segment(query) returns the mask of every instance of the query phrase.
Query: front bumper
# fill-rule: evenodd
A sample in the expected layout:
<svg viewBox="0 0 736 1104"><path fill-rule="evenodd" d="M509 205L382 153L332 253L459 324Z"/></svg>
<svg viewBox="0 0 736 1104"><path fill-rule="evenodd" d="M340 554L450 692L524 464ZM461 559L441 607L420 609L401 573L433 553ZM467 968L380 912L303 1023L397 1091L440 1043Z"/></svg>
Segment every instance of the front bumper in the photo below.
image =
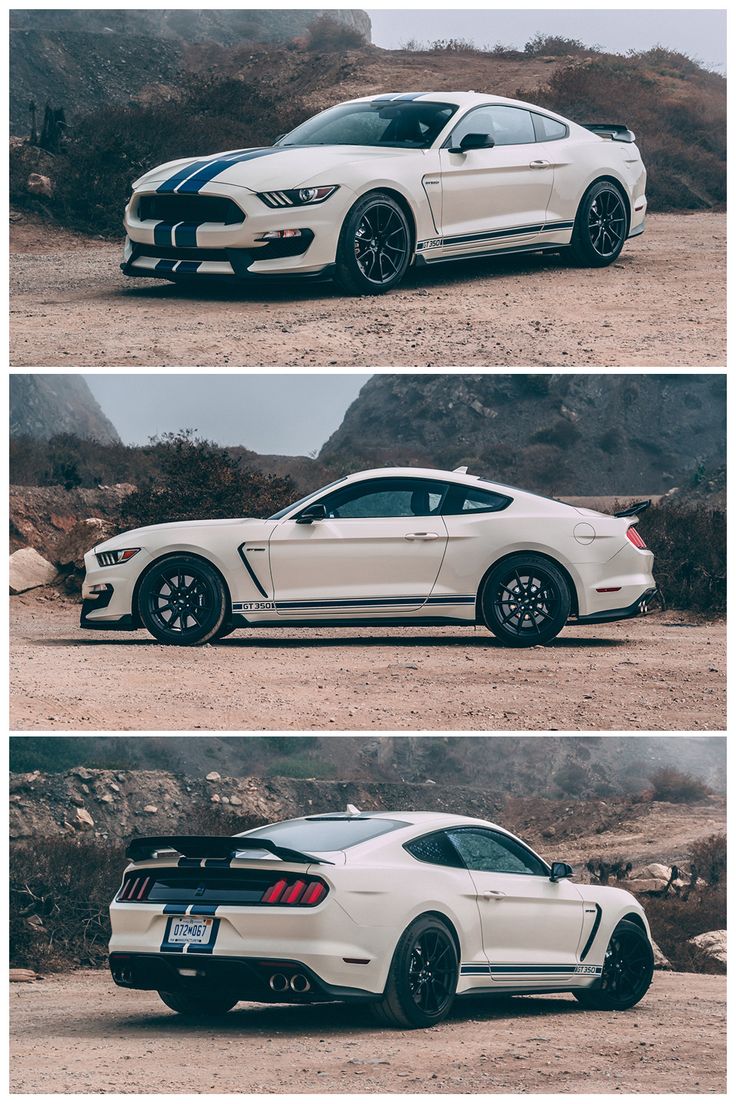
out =
<svg viewBox="0 0 736 1104"><path fill-rule="evenodd" d="M134 612L133 599L136 582L151 559L150 554L143 548L127 562L112 566L100 566L93 549L85 554L85 574L82 586L82 607L80 615L80 627L87 629L127 630L140 627L140 623Z"/></svg>
<svg viewBox="0 0 736 1104"><path fill-rule="evenodd" d="M262 276L303 276L317 278L329 275L335 262L340 228L355 198L351 189L342 186L324 203L273 209L262 202L254 192L230 185L220 185L216 192L203 193L203 197L218 196L232 201L243 213L243 220L236 223L198 222L181 225L138 216L142 197L156 194L150 189L135 193L126 209L124 223L127 236L121 268L125 275L173 280L210 277L244 280ZM280 230L299 230L299 237L263 241L261 235Z"/></svg>

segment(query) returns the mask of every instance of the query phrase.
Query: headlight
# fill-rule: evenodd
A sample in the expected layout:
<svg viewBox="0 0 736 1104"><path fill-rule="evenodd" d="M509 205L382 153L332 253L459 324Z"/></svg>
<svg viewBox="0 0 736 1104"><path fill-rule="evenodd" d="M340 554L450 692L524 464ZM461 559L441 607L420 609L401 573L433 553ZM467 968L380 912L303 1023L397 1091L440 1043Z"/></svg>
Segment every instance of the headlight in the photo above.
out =
<svg viewBox="0 0 736 1104"><path fill-rule="evenodd" d="M317 204L323 202L338 190L339 186L334 185L275 191L257 193L260 199L268 206L272 208L281 208L293 206L301 206Z"/></svg>
<svg viewBox="0 0 736 1104"><path fill-rule="evenodd" d="M106 551L99 553L95 553L99 566L103 567L116 565L127 561L140 551L140 548L130 548Z"/></svg>

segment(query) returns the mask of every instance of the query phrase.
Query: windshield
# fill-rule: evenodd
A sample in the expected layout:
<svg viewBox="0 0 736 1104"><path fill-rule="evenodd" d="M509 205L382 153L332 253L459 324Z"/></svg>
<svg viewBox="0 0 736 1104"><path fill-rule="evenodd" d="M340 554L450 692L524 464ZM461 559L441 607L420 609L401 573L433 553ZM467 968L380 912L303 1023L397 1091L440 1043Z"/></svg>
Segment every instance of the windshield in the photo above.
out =
<svg viewBox="0 0 736 1104"><path fill-rule="evenodd" d="M316 495L320 495L343 482L346 477L341 478L328 484L321 488L306 495L283 508L269 517L267 520L278 520L282 518L292 510L298 507L311 499Z"/></svg>
<svg viewBox="0 0 736 1104"><path fill-rule="evenodd" d="M279 141L278 146L308 145L339 145L380 146L426 149L430 147L457 109L457 105L431 102L399 102L374 101L339 105L324 112L307 121Z"/></svg>
<svg viewBox="0 0 736 1104"><path fill-rule="evenodd" d="M355 816L342 816L326 815L322 817L302 818L262 827L242 834L251 838L265 838L281 846L308 852L341 850L405 826L405 822L394 820Z"/></svg>

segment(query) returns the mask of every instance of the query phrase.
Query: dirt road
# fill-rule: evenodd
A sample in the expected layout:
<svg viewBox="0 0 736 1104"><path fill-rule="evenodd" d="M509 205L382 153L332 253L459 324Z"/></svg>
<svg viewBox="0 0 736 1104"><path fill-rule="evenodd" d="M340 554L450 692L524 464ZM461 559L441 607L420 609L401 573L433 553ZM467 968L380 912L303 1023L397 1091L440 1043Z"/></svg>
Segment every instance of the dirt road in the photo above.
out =
<svg viewBox="0 0 736 1104"><path fill-rule="evenodd" d="M179 730L196 729L233 731L273 729L384 730L607 730L711 730L725 728L725 622L696 623L682 613L670 612L608 626L568 627L552 645L520 651L504 649L483 629L313 629L242 630L216 644L197 649L161 646L145 633L94 633L78 629L78 606L63 600L28 595L11 599L11 727L17 730Z"/></svg>
<svg viewBox="0 0 736 1104"><path fill-rule="evenodd" d="M571 996L494 999L467 998L457 1003L450 1020L428 1031L403 1032L375 1028L366 1009L337 1005L307 1008L242 1004L230 1014L201 1025L188 1024L166 1009L155 994L118 990L104 971L84 971L11 987L11 1093L379 1093L479 1093L725 1092L725 976L659 973L643 1003L628 1013L596 1013L583 1010Z"/></svg>
<svg viewBox="0 0 736 1104"><path fill-rule="evenodd" d="M559 257L535 255L450 264L412 273L400 290L382 298L345 298L331 284L262 286L185 291L165 282L124 279L118 270L122 247L40 228L25 216L13 225L11 269L11 365L16 366L348 366L723 366L725 362L725 214L696 213L651 215L646 234L628 243L618 261L608 270L575 269Z"/></svg>

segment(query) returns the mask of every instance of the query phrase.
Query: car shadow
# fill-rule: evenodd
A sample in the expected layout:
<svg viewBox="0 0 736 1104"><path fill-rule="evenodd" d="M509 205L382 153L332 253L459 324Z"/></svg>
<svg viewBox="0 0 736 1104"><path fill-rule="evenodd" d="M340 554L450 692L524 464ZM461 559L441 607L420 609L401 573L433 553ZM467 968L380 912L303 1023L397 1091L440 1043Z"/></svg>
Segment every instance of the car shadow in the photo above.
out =
<svg viewBox="0 0 736 1104"><path fill-rule="evenodd" d="M331 280L324 278L270 278L234 283L226 277L197 284L193 281L184 285L160 281L153 284L135 279L130 284L119 289L118 295L131 298L222 302L252 300L271 303L300 301L309 302L318 299L343 299L346 295ZM572 264L564 254L539 252L455 261L433 266L412 267L395 291L404 293L421 292L472 282L480 278L491 279L566 269ZM626 258L620 257L616 264L626 263Z"/></svg>
<svg viewBox="0 0 736 1104"><path fill-rule="evenodd" d="M231 1034L250 1031L267 1032L269 1036L322 1036L328 1031L332 1037L362 1031L386 1034L387 1028L378 1025L366 1004L327 1003L315 1005L240 1005L229 1013L192 1020L165 1012L158 1014L129 1016L116 1021L117 1028L142 1029L156 1028L178 1035L193 1035L216 1028ZM489 996L466 996L456 1000L447 1022L460 1024L470 1021L492 1023L499 1020L518 1019L534 1016L584 1014L588 1011L572 998L562 1000L558 997L493 995Z"/></svg>
<svg viewBox="0 0 736 1104"><path fill-rule="evenodd" d="M409 650L417 648L470 648L512 651L492 636L467 637L459 636L425 637L421 636L403 637L388 634L380 636L280 637L261 637L250 634L229 637L205 646L226 649L243 650L261 648L267 649L366 648L392 647ZM163 645L154 639L146 636L114 636L101 633L91 638L57 638L37 639L31 642L42 647L179 647L176 645ZM559 637L545 645L537 645L530 649L571 650L585 648L599 649L628 647L628 641L615 639L574 637ZM529 649L514 649L516 656ZM247 634L249 630L245 629L241 633Z"/></svg>

